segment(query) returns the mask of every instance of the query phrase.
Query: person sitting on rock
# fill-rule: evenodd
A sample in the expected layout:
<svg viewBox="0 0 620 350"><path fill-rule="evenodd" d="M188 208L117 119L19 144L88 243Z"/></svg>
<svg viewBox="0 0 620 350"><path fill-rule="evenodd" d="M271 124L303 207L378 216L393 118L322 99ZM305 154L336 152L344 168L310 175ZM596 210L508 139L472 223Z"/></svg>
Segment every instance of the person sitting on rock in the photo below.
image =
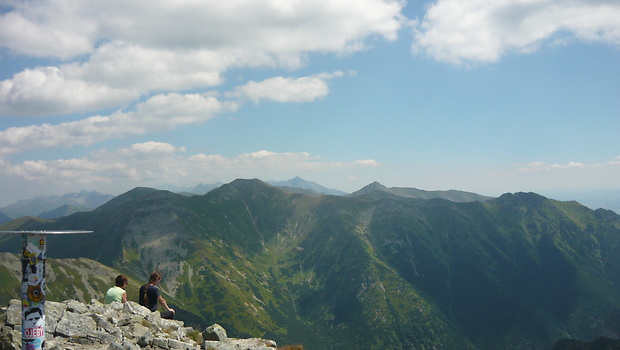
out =
<svg viewBox="0 0 620 350"><path fill-rule="evenodd" d="M149 280L147 284L141 286L139 290L139 304L147 308L153 312L157 311L158 306L158 302L162 304L166 309L167 311L160 312L162 318L169 319L174 319L175 313L174 309L170 308L162 296L157 286L160 284L162 276L159 272L156 271L150 274Z"/></svg>
<svg viewBox="0 0 620 350"><path fill-rule="evenodd" d="M127 294L125 288L128 283L128 278L123 275L117 275L115 282L115 286L110 288L107 292L105 296L105 304L109 304L115 301L126 303L127 301Z"/></svg>

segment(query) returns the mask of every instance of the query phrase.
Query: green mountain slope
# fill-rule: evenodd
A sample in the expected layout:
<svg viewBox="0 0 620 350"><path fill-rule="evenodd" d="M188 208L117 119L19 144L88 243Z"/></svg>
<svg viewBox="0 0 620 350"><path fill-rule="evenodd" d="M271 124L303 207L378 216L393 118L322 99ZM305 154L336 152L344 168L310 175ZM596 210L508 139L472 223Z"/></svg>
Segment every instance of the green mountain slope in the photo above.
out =
<svg viewBox="0 0 620 350"><path fill-rule="evenodd" d="M164 274L163 286L175 308L185 310L184 316L204 325L220 322L232 336L268 337L282 343L302 343L310 349L550 349L556 340L564 338L591 340L601 336L620 337L620 216L610 211L593 211L574 202L558 202L530 193L507 194L497 199L463 203L439 199L424 200L395 195L311 196L285 191L257 180L237 180L200 196L187 197L164 191L138 188L118 197L92 212L78 213L51 222L25 221L28 229L75 229L96 231L88 236L50 236L48 257L93 259L143 280L155 268ZM20 244L0 236L0 249L14 252ZM20 228L16 223L10 223L12 231Z"/></svg>

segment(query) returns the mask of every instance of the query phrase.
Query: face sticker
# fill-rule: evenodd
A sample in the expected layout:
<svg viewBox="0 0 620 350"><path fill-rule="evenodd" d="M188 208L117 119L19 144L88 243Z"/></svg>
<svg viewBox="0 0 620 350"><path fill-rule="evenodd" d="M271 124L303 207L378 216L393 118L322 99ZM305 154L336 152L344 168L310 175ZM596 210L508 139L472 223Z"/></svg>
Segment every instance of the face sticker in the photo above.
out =
<svg viewBox="0 0 620 350"><path fill-rule="evenodd" d="M39 307L35 307L25 311L25 320L24 318L25 325L24 329L35 329L43 325L43 316L42 311ZM33 338L37 335L31 336L27 338Z"/></svg>

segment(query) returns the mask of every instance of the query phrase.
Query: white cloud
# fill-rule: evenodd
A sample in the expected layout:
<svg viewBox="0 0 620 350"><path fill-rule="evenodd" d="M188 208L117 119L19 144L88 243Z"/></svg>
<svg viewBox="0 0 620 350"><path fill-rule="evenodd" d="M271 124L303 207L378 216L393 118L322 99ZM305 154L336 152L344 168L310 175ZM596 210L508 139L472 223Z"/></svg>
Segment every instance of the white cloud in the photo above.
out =
<svg viewBox="0 0 620 350"><path fill-rule="evenodd" d="M538 161L525 164L516 164L514 168L496 174L487 178L487 185L503 187L503 191L535 191L539 193L556 193L577 190L589 191L593 190L618 189L618 178L620 178L620 156L608 161L592 162L579 162L573 161L565 163L549 163Z"/></svg>
<svg viewBox="0 0 620 350"><path fill-rule="evenodd" d="M231 53L214 51L203 49L174 50L157 48L155 49L118 41L103 44L97 48L86 62L75 62L61 66L62 71L68 76L86 81L91 81L115 87L123 87L133 89L145 93L152 91L165 91L215 86L223 83L220 73L236 63L235 58Z"/></svg>
<svg viewBox="0 0 620 350"><path fill-rule="evenodd" d="M94 82L89 82L84 80L67 78L59 68L53 67L40 67L33 69L27 69L15 75L11 78L0 82L0 114L27 115L31 116L56 114L97 109L113 105L125 104L141 96L137 91L119 87L114 87Z"/></svg>
<svg viewBox="0 0 620 350"><path fill-rule="evenodd" d="M7 31L1 38L0 44L19 54L65 57L71 54L84 54L96 46L98 41L119 40L141 46L155 48L184 48L207 47L214 49L243 47L271 53L275 55L308 51L324 51L339 52L359 48L366 37L375 35L394 40L403 21L400 12L404 4L400 1L388 0L298 0L285 1L269 0L185 1L166 0L151 2L108 0L104 1L54 0L33 2L9 1L13 10L0 17L0 27ZM39 45L38 51L33 52L34 43Z"/></svg>
<svg viewBox="0 0 620 350"><path fill-rule="evenodd" d="M545 162L535 161L519 166L518 171L522 172L545 171L562 170L567 169L584 168L588 166L584 164L576 162L569 162L566 164L546 164ZM600 166L598 165L589 165L592 166Z"/></svg>
<svg viewBox="0 0 620 350"><path fill-rule="evenodd" d="M556 163L550 164L540 161L536 161L524 164L517 164L517 171L523 173L534 172L555 172L578 169L584 170L595 169L611 169L620 166L620 155L611 160L606 162L590 163L584 163L571 161L565 164L560 164Z"/></svg>
<svg viewBox="0 0 620 350"><path fill-rule="evenodd" d="M530 52L537 49L540 45L560 35L590 42L600 42L613 45L620 45L620 3L614 0L577 0L568 2L563 0L438 0L428 8L424 18L414 32L414 42L412 46L414 53L424 53L438 60L459 64L474 62L495 62L508 52Z"/></svg>
<svg viewBox="0 0 620 350"><path fill-rule="evenodd" d="M157 142L153 141L143 143L133 144L128 148L124 149L126 154L155 154L159 155L164 154L173 154L178 151L184 152L186 148L182 147L178 148L168 143Z"/></svg>
<svg viewBox="0 0 620 350"><path fill-rule="evenodd" d="M231 95L235 96L248 98L257 104L262 100L269 100L279 102L311 102L319 98L326 96L329 92L329 87L325 81L317 77L306 77L294 79L293 78L275 77L259 82L251 81L242 86L237 87Z"/></svg>
<svg viewBox="0 0 620 350"><path fill-rule="evenodd" d="M63 186L74 183L82 185L94 184L102 182L107 183L113 183L117 181L147 181L157 176L163 171L167 172L166 176L178 175L180 169L173 169L159 160L167 159L174 160L176 153L185 152L184 148L177 148L170 144L150 141L145 143L137 144L111 152L104 149L93 152L88 157L64 160L44 161L40 160L36 161L28 160L16 165L6 167L2 172L6 175L17 176L31 182L40 183L56 184Z"/></svg>
<svg viewBox="0 0 620 350"><path fill-rule="evenodd" d="M114 150L100 149L82 158L47 161L41 160L28 160L18 164L12 164L6 160L2 161L3 166L0 170L0 179L10 176L16 176L27 182L42 183L52 187L56 186L65 187L69 185L84 187L93 186L104 188L114 186L121 189L136 186L156 186L166 183L189 186L204 182L205 178L216 179L212 181L230 181L236 178L245 177L269 179L276 174L290 173L295 174L308 171L317 172L328 172L334 169L355 169L371 166L377 162L371 160L348 162L329 162L305 152L289 153L278 153L264 150L230 157L203 154L185 155L187 149L167 143L149 141Z"/></svg>
<svg viewBox="0 0 620 350"><path fill-rule="evenodd" d="M65 62L57 66L28 69L2 81L0 87L1 115L41 115L119 107L150 93L206 88L222 84L222 74L232 67L283 67L293 70L305 64L309 52L340 54L365 49L368 38L379 37L393 41L405 20L400 13L404 3L396 0L301 0L283 1L245 0L186 2L167 0L152 2L118 1L49 0L29 2L12 0L4 4L8 11L0 16L0 48L6 48L15 55L61 58Z"/></svg>
<svg viewBox="0 0 620 350"><path fill-rule="evenodd" d="M156 95L137 105L130 111L119 110L109 115L103 116L98 115L75 121L61 123L56 125L44 124L19 127L12 127L0 132L0 154L12 154L32 149L56 147L71 147L77 145L89 145L112 138L122 138L156 132L171 130L178 126L203 122L221 113L237 110L238 106L235 102L223 102L208 94L189 94L170 93ZM339 71L331 73L322 73L312 77L292 78L275 77L261 82L251 82L239 87L227 95L257 102L264 100L270 100L280 102L310 102L327 95L330 89L324 79L345 76ZM78 85L74 97L78 99L81 92ZM72 97L67 93L67 100Z"/></svg>
<svg viewBox="0 0 620 350"><path fill-rule="evenodd" d="M50 56L65 59L80 55L89 53L92 49L93 42L97 25L89 17L80 16L79 4L74 1L49 1L45 3L38 3L19 1L5 1L13 7L13 11L0 14L0 45L9 48L14 54L42 57Z"/></svg>
<svg viewBox="0 0 620 350"><path fill-rule="evenodd" d="M104 5L97 19L107 36L152 47L193 47L206 45L213 48L242 47L272 53L276 55L309 51L325 51L340 52L357 47L364 38L371 35L379 35L391 40L395 38L402 20L399 14L403 4L396 1L372 0L294 0L288 1L264 0L183 2L171 0L154 3L130 3L118 1L112 6Z"/></svg>
<svg viewBox="0 0 620 350"><path fill-rule="evenodd" d="M219 102L216 98L197 94L184 94L171 93L163 95L157 95L136 106L135 111L125 112L119 111L107 116L95 116L76 121L62 123L57 125L45 124L22 127L13 127L0 132L0 154L9 154L31 149L54 147L70 147L76 145L88 145L111 138L121 138L134 135L141 135L151 132L163 131L172 129L179 125L193 124L205 121L220 113L237 109L234 103Z"/></svg>
<svg viewBox="0 0 620 350"><path fill-rule="evenodd" d="M380 166L380 164L374 160L370 159L366 160L358 160L354 162L355 165L362 166L367 166L376 167Z"/></svg>

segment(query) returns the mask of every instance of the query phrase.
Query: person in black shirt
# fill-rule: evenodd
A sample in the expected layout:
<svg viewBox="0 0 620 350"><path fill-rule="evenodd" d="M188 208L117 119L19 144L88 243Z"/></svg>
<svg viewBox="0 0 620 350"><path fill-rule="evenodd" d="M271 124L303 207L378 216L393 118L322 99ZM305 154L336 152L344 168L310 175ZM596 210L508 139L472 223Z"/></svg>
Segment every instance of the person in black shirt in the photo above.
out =
<svg viewBox="0 0 620 350"><path fill-rule="evenodd" d="M139 304L147 308L153 312L157 311L158 306L158 302L167 309L165 311L160 312L162 318L169 319L174 319L175 313L174 309L170 308L162 296L157 286L161 281L162 276L159 272L155 271L150 275L149 280L147 284L141 286L139 292Z"/></svg>

